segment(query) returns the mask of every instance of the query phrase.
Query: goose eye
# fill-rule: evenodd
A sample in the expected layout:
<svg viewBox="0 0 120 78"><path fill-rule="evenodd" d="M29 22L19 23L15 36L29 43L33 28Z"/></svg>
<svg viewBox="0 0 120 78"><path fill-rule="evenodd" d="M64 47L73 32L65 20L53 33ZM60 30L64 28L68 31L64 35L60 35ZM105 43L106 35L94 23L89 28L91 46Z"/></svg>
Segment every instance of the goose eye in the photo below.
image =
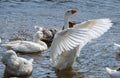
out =
<svg viewBox="0 0 120 78"><path fill-rule="evenodd" d="M69 12L71 11L66 11Z"/></svg>
<svg viewBox="0 0 120 78"><path fill-rule="evenodd" d="M25 61L24 64L27 64Z"/></svg>

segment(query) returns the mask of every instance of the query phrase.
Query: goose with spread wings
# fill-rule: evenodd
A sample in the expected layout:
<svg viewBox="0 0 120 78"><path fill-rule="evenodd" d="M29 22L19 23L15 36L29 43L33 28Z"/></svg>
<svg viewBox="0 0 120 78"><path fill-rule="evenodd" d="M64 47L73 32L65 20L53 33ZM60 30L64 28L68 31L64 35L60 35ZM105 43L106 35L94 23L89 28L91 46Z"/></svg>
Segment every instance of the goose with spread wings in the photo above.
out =
<svg viewBox="0 0 120 78"><path fill-rule="evenodd" d="M55 68L60 70L67 69L72 69L72 66L74 62L79 55L81 50L85 45L86 44L92 40L97 38L104 34L109 29L111 29L109 28L113 26L112 25L111 20L107 18L105 19L98 19L90 20L83 22L79 24L74 25L74 27L73 28L69 28L68 22L69 20L70 15L71 15L73 14L69 11L67 11L65 19L64 28L64 30L62 30L56 33L54 37L53 41L50 48L50 60L53 64Z"/></svg>

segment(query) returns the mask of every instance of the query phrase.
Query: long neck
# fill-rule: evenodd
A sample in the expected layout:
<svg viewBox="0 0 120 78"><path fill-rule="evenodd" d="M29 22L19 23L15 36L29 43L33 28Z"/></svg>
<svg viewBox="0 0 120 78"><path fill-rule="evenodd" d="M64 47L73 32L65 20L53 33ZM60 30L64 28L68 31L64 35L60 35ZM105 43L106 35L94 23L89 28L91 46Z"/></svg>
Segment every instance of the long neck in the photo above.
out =
<svg viewBox="0 0 120 78"><path fill-rule="evenodd" d="M69 16L65 16L64 20L64 24L63 29L65 29L69 28Z"/></svg>
<svg viewBox="0 0 120 78"><path fill-rule="evenodd" d="M47 46L45 42L44 44L44 42L40 40L41 38L35 35L33 39L33 43L34 42L44 46Z"/></svg>
<svg viewBox="0 0 120 78"><path fill-rule="evenodd" d="M35 37L33 38L33 42L37 43L41 42L39 38Z"/></svg>

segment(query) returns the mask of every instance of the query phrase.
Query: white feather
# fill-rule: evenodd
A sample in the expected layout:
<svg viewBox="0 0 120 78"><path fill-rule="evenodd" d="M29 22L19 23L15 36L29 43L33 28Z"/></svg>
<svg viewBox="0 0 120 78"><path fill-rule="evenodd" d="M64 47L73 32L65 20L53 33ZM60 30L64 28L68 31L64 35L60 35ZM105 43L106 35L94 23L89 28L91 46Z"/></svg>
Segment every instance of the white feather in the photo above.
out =
<svg viewBox="0 0 120 78"><path fill-rule="evenodd" d="M111 20L107 19L98 19L94 20L91 20L83 22L74 26L74 28L72 28L66 29L57 33L56 33L51 46L50 49L51 53L50 57L52 62L54 65L55 66L59 69L64 68L68 65L70 66L71 63L71 66L74 60L75 60L77 56L79 56L81 50L84 46L86 44L93 39L95 39L99 37L107 31L112 25Z"/></svg>
<svg viewBox="0 0 120 78"><path fill-rule="evenodd" d="M2 61L3 63L6 67L6 71L11 75L16 77L17 75L17 77L20 76L30 75L32 72L33 68L32 64L33 66L32 61L33 63L33 59L27 60L21 57L18 57L16 53L12 50L8 50L7 52L3 54Z"/></svg>
<svg viewBox="0 0 120 78"><path fill-rule="evenodd" d="M37 31L34 36L33 41L35 42L29 41L24 41L18 40L16 41L12 41L6 44L2 44L2 46L6 47L7 49L11 49L18 52L27 53L32 53L39 52L43 51L47 49L47 47L46 43L40 40L43 35L43 33L41 31Z"/></svg>
<svg viewBox="0 0 120 78"><path fill-rule="evenodd" d="M107 19L100 19L90 20L83 22L79 24L77 24L73 27L75 28L84 29L89 29L89 33L88 33L91 39L93 39L97 38L106 32L107 32L108 28L109 30L111 26L112 28L112 25L111 20L106 18Z"/></svg>
<svg viewBox="0 0 120 78"><path fill-rule="evenodd" d="M81 40L85 40L85 39L87 35L86 35L88 31L87 29L80 29L82 30L78 29L80 30L74 29L66 29L60 32L56 33L55 38L54 38L50 48L51 54L51 58L54 63L57 59L56 59L58 55L61 55L63 53L61 52L69 51L74 48L82 42Z"/></svg>

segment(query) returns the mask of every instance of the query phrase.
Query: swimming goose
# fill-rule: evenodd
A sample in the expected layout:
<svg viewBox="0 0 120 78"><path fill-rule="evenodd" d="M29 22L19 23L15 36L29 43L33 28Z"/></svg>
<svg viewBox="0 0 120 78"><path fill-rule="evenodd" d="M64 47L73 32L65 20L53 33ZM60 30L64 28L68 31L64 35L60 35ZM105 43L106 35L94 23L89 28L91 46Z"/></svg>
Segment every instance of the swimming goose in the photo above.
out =
<svg viewBox="0 0 120 78"><path fill-rule="evenodd" d="M33 65L32 67L33 63L32 65L33 59L27 60L21 57L18 57L16 53L12 50L8 50L7 52L3 54L3 56L1 60L4 65L6 66L5 71L10 75L8 76L17 77L23 76L23 77L27 76L31 74L33 70Z"/></svg>
<svg viewBox="0 0 120 78"><path fill-rule="evenodd" d="M72 12L71 11L67 11L65 14L64 30L58 31L55 35L52 43L50 49L50 60L54 66L52 66L59 70L70 69L72 69L73 62L77 59L75 58L78 57L82 48L84 47L84 45L91 41L93 39L95 39L99 37L105 33L112 26L111 20L109 19L98 19L90 20L83 22L79 24L76 24L73 28L69 28L69 23L68 25L69 18L72 14Z"/></svg>
<svg viewBox="0 0 120 78"><path fill-rule="evenodd" d="M107 67L106 66L106 71L107 71L111 78L120 78L120 68L114 70Z"/></svg>
<svg viewBox="0 0 120 78"><path fill-rule="evenodd" d="M23 41L19 40L10 42L6 44L2 44L2 46L6 47L7 49L11 49L17 52L26 53L32 53L39 52L43 51L47 49L47 46L45 42L44 44L44 42L40 40L43 36L43 32L42 31L38 31L34 34L33 41L34 42L28 41ZM41 28L41 30L42 30L42 29Z"/></svg>

